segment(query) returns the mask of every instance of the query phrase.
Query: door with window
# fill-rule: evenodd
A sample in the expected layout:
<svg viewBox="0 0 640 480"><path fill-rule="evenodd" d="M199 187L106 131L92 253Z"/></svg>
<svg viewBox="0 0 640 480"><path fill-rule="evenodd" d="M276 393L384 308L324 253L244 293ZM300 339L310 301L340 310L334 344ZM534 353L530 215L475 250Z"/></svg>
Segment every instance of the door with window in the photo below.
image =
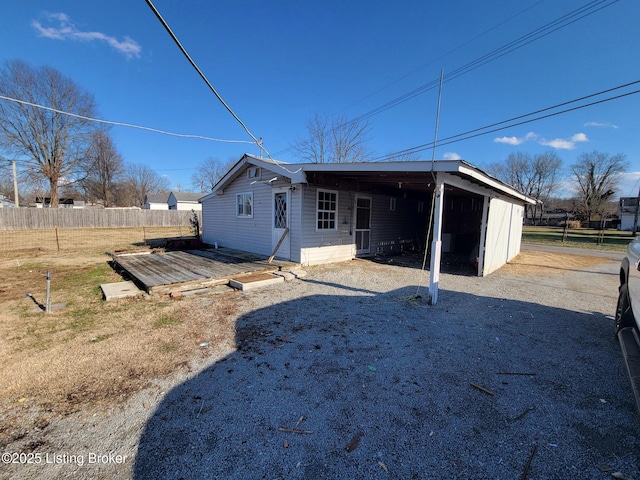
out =
<svg viewBox="0 0 640 480"><path fill-rule="evenodd" d="M280 244L276 253L276 257L286 259L290 259L290 235L288 230L290 217L289 210L289 193L288 189L274 189L273 194L272 236L272 252Z"/></svg>
<svg viewBox="0 0 640 480"><path fill-rule="evenodd" d="M370 246L371 226L371 210L372 200L368 197L360 197L356 197L355 222L355 232L356 254L367 254L371 252Z"/></svg>

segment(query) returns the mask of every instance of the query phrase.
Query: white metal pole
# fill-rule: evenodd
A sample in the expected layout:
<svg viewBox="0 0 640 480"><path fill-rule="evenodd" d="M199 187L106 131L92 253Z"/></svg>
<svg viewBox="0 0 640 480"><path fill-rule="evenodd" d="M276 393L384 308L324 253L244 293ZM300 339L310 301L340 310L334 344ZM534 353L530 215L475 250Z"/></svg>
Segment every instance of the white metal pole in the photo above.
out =
<svg viewBox="0 0 640 480"><path fill-rule="evenodd" d="M12 163L13 178L14 192L14 199L15 207L19 207L19 200L18 187L16 169L16 162L15 159Z"/></svg>

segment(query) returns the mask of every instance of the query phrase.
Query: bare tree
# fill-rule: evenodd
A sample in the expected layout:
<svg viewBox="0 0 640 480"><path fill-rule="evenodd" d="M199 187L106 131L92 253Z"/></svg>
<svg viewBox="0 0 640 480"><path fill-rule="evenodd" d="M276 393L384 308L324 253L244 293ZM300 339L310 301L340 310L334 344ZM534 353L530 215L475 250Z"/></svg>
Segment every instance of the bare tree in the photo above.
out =
<svg viewBox="0 0 640 480"><path fill-rule="evenodd" d="M155 194L168 190L169 186L167 179L163 177L146 165L140 164L132 164L127 166L125 173L125 177L120 194L125 199L127 204L141 207L144 207L145 197L150 194Z"/></svg>
<svg viewBox="0 0 640 480"><path fill-rule="evenodd" d="M530 197L538 201L542 204L547 202L558 188L560 171L562 164L560 157L552 151L533 156L526 153L517 152L510 154L504 162L491 164L487 169L491 174L511 185ZM527 205L528 216L534 218L531 212L535 212L536 207Z"/></svg>
<svg viewBox="0 0 640 480"><path fill-rule="evenodd" d="M590 222L593 215L602 213L607 203L615 193L618 187L619 180L628 167L628 163L624 154L611 155L595 151L580 155L576 163L570 166L575 179L574 188L577 198L576 205L579 217Z"/></svg>
<svg viewBox="0 0 640 480"><path fill-rule="evenodd" d="M366 145L371 128L367 121L355 120L348 120L342 117L331 121L324 115L317 114L307 122L307 137L297 141L292 147L301 160L311 163L345 163L366 161L370 155Z"/></svg>
<svg viewBox="0 0 640 480"><path fill-rule="evenodd" d="M24 161L19 163L33 175L37 175L48 180L52 208L58 206L58 184L66 178L75 178L83 161L84 153L90 140L90 134L93 129L90 121L81 118L12 101L2 100L0 104L0 147L9 156L16 158L24 157ZM22 61L16 60L7 63L0 71L0 93L6 97L48 107L86 117L95 116L94 100L92 95L86 92L70 79L51 67L34 68Z"/></svg>
<svg viewBox="0 0 640 480"><path fill-rule="evenodd" d="M209 157L200 163L196 171L191 178L191 182L194 188L200 192L205 193L210 192L213 187L227 172L235 163L236 159L230 159L226 162L222 162L222 161L213 157Z"/></svg>
<svg viewBox="0 0 640 480"><path fill-rule="evenodd" d="M106 207L110 207L116 204L118 183L122 181L125 172L123 159L116 149L111 138L104 129L100 129L93 132L92 137L92 141L85 154L86 160L84 167L86 172L84 177L80 182L86 193L87 198L100 202Z"/></svg>

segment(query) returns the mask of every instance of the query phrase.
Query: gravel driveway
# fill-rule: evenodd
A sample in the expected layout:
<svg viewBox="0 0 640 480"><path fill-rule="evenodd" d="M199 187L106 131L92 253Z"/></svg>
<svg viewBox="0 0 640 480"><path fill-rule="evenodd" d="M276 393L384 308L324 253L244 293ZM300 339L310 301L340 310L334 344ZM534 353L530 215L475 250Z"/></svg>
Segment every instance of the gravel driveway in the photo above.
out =
<svg viewBox="0 0 640 480"><path fill-rule="evenodd" d="M602 258L581 269L558 260L536 270L535 254L528 254L533 263L524 268L508 266L485 278L446 274L441 275L439 304L427 307L425 287L417 292L424 298L415 299L417 284L429 282L416 268L359 261L307 269L307 277L243 295L236 330L236 349L178 379L147 390L108 414L87 413L59 422L59 440L62 450L109 452L127 457L120 463L67 465L1 467L14 478L76 478L197 479L201 478L276 479L428 479L432 478L489 479L607 479L618 473L640 480L640 432L637 414L613 328L618 263Z"/></svg>

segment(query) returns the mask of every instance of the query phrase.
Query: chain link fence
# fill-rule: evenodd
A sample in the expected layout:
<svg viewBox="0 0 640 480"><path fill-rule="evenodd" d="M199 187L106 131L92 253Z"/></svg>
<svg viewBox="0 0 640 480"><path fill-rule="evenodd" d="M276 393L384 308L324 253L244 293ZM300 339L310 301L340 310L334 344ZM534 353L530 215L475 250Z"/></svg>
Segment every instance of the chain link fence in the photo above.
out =
<svg viewBox="0 0 640 480"><path fill-rule="evenodd" d="M110 252L134 249L147 246L152 247L162 247L167 239L179 237L194 236L196 227L202 224L200 212L171 211L157 212L149 211L118 213L102 210L90 212L74 211L59 212L52 208L47 214L47 209L0 209L0 256L5 258L23 254L83 251L92 252Z"/></svg>

